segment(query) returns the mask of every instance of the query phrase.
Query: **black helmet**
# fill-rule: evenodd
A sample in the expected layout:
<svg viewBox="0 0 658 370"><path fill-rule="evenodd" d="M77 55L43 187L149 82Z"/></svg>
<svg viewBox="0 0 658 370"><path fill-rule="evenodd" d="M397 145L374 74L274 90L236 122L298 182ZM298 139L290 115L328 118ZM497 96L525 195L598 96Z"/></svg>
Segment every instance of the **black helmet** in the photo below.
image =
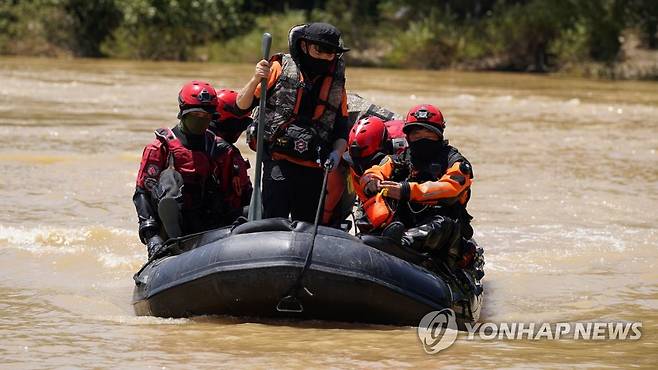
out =
<svg viewBox="0 0 658 370"><path fill-rule="evenodd" d="M303 33L300 38L301 39L307 40L313 43L320 44L332 50L336 53L343 53L348 51L351 49L343 47L341 37L341 33L337 28L330 24L326 23L310 23L304 28Z"/></svg>

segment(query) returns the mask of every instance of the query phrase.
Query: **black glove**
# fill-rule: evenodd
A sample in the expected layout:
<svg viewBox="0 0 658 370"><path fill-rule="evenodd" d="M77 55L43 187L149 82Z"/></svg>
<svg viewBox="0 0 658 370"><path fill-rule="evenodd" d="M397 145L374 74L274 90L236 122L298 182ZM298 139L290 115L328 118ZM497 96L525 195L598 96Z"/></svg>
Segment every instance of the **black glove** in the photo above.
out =
<svg viewBox="0 0 658 370"><path fill-rule="evenodd" d="M160 253L163 252L164 242L160 236L158 235L154 235L147 240L146 247L147 245L148 258L150 259L156 256Z"/></svg>

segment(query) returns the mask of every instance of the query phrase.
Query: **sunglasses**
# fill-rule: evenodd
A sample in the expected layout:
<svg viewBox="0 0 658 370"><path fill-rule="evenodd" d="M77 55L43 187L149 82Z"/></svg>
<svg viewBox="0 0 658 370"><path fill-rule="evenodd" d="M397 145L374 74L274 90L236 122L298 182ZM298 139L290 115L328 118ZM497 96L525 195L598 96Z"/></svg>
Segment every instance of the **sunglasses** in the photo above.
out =
<svg viewBox="0 0 658 370"><path fill-rule="evenodd" d="M313 46L317 52L325 54L336 54L336 51L334 47L328 45L320 44L311 44L312 48Z"/></svg>
<svg viewBox="0 0 658 370"><path fill-rule="evenodd" d="M212 113L207 111L194 111L186 114L185 116L189 116L202 118L206 119L208 118L212 118Z"/></svg>

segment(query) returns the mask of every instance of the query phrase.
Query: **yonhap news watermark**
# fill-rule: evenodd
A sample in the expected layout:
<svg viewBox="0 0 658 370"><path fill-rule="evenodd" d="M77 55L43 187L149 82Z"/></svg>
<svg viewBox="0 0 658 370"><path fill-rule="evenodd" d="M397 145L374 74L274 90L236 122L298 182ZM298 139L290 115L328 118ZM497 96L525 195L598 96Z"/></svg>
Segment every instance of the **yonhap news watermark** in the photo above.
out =
<svg viewBox="0 0 658 370"><path fill-rule="evenodd" d="M642 335L642 322L574 322L540 323L505 322L498 323L487 322L483 323L464 323L465 330L459 339L464 340L582 340L590 341L603 340L631 341L640 339ZM426 353L433 354L452 346L458 338L458 328L455 313L450 309L444 309L440 311L432 311L422 318L417 329L418 336Z"/></svg>

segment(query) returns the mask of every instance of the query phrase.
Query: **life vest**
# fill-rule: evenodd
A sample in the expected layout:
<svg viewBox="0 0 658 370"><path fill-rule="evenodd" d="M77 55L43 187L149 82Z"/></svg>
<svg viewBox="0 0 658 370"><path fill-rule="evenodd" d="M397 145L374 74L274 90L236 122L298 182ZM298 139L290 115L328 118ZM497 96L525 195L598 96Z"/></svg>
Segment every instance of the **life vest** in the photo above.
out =
<svg viewBox="0 0 658 370"><path fill-rule="evenodd" d="M270 64L274 61L281 63L282 69L281 75L275 84L270 90L265 107L265 120L264 139L272 153L278 153L284 156L298 159L313 163L329 151L331 147L331 136L337 115L341 113L341 106L345 84L345 61L339 56L332 65L332 72L320 81L321 85L312 117L301 117L299 113L303 95L310 92L305 83L304 78L291 54L276 54L270 60ZM261 113L259 107L255 107L253 115L255 122Z"/></svg>
<svg viewBox="0 0 658 370"><path fill-rule="evenodd" d="M243 158L238 148L221 138L217 136L218 156L214 159L213 177L218 184L222 192L224 201L226 206L231 209L236 209L245 205L243 201L249 194L243 194L251 189L251 182L247 172L250 167L249 162ZM238 184L237 189L233 186L236 180Z"/></svg>
<svg viewBox="0 0 658 370"><path fill-rule="evenodd" d="M208 145L215 142L215 136L211 133L207 131L206 144L206 151L194 151L185 147L180 140L176 137L171 129L165 128L161 128L155 131L156 138L160 141L165 148L167 158L166 167L172 167L181 174L184 183L183 192L183 203L186 208L200 208L203 204L203 197L207 183L210 179L210 175L212 168L212 159L215 154L215 145Z"/></svg>
<svg viewBox="0 0 658 370"><path fill-rule="evenodd" d="M363 209L374 229L387 225L393 220L395 213L391 208L388 203L382 192L381 191L363 203Z"/></svg>
<svg viewBox="0 0 658 370"><path fill-rule="evenodd" d="M160 140L165 147L168 155L167 162L167 167L173 167L181 174L184 180L185 184L205 184L210 172L210 154L205 151L194 151L187 148L181 142L175 135L171 129L165 128L160 128L154 132L158 140ZM209 140L214 141L214 135L209 134L213 136Z"/></svg>

